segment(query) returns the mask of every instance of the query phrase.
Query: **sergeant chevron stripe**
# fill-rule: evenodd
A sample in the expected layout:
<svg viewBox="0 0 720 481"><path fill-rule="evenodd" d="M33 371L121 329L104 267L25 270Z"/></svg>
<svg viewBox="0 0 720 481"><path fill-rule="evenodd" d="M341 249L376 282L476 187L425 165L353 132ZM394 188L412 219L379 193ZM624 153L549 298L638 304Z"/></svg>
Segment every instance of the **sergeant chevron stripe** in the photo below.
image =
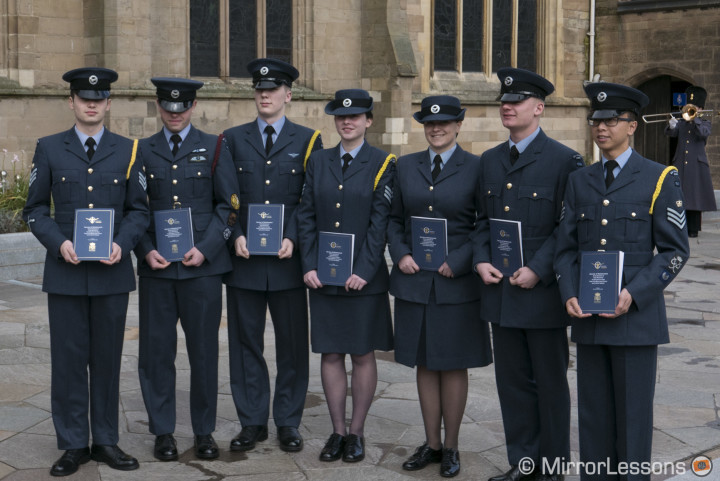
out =
<svg viewBox="0 0 720 481"><path fill-rule="evenodd" d="M684 228L686 224L686 216L685 211L678 211L668 206L667 211L667 220L675 225L680 229Z"/></svg>

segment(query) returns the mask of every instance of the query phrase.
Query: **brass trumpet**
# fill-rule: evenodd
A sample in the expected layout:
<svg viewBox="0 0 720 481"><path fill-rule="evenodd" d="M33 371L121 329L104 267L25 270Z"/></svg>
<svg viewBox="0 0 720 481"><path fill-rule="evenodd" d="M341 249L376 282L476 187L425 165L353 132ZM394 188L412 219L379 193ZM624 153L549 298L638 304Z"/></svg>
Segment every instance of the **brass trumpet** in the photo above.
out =
<svg viewBox="0 0 720 481"><path fill-rule="evenodd" d="M710 121L713 114L713 110L702 110L692 104L686 104L680 112L676 112L653 114L643 115L642 120L646 123L655 123L668 121L672 118L682 118L687 121L691 121L697 117L710 117Z"/></svg>

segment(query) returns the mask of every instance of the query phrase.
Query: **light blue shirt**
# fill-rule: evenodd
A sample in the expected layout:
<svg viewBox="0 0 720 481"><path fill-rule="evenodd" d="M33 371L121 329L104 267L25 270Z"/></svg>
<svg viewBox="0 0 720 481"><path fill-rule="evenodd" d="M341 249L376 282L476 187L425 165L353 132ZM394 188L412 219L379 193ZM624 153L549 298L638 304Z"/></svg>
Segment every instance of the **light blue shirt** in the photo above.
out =
<svg viewBox="0 0 720 481"><path fill-rule="evenodd" d="M171 136L175 134L171 133L166 127L163 127L163 131L167 142L171 152L175 144L171 140ZM178 145L178 149L182 144L182 143L187 136L191 128L191 123L182 130L177 134L181 137L181 141Z"/></svg>
<svg viewBox="0 0 720 481"><path fill-rule="evenodd" d="M365 142L364 139L362 144L356 148L349 152L345 151L341 143L340 146L340 158L342 158L345 153L349 153L352 157L354 160L356 157L360 150L363 146Z"/></svg>
<svg viewBox="0 0 720 481"><path fill-rule="evenodd" d="M534 132L524 139L517 143L516 143L509 139L509 148L511 148L514 144L521 155L528 146L537 136L541 130L539 126Z"/></svg>
<svg viewBox="0 0 720 481"><path fill-rule="evenodd" d="M440 154L438 154L429 148L430 163L431 173L434 166L434 159L436 155L440 155L442 160L441 166L441 170L444 169L447 162L451 157L454 153L457 147L456 143L452 148Z"/></svg>
<svg viewBox="0 0 720 481"><path fill-rule="evenodd" d="M266 142L265 130L266 126L270 125L274 128L275 132L272 136L273 146L277 140L278 136L282 129L284 125L286 118L284 115L283 117L273 124L269 124L265 121L258 117L257 122L263 141L264 146Z"/></svg>
<svg viewBox="0 0 720 481"><path fill-rule="evenodd" d="M619 173L626 164L630 157L632 153L632 148L628 147L628 149L617 157L615 160L619 165L613 169L614 178L618 177ZM603 155L602 159L603 169L606 175L605 169L605 165L608 159L607 160Z"/></svg>
<svg viewBox="0 0 720 481"><path fill-rule="evenodd" d="M83 147L86 152L88 151L88 146L84 144L90 136L87 135L79 131L76 125L75 128L74 126L75 132L79 139ZM91 137L95 140L96 150L104 133L105 128L103 127L99 132Z"/></svg>

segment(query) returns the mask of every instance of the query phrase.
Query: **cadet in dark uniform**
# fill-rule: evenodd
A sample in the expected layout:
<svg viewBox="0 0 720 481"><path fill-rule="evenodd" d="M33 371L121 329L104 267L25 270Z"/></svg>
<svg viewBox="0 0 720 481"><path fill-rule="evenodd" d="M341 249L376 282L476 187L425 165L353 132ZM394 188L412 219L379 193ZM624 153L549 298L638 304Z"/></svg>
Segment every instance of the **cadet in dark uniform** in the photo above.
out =
<svg viewBox="0 0 720 481"><path fill-rule="evenodd" d="M293 66L275 59L256 59L248 64L248 71L252 74L258 118L252 122L229 129L224 133L232 156L239 183L241 207L240 220L233 236L233 270L223 277L227 290L227 303L231 388L242 430L231 442L230 449L237 452L253 449L257 441L267 440L270 398L270 382L267 366L263 355L266 312L269 307L275 334L277 371L273 405L273 416L281 449L288 451L300 451L304 444L298 429L307 393L309 365L307 295L303 280L299 253L295 252L297 241L296 207L300 201L304 179L304 166L311 152L323 148L320 133L289 121L285 116L285 108L292 98L291 84L299 75ZM284 204L284 238L277 256L249 255L245 234L248 203Z"/></svg>
<svg viewBox="0 0 720 481"><path fill-rule="evenodd" d="M672 163L678 170L684 196L689 237L696 237L701 229L702 211L713 211L717 209L708 160L705 149L707 139L711 133L712 124L710 120L696 115L694 119L687 121L683 119L671 118L665 130L666 135L678 138L678 143ZM686 91L687 104L695 105L700 111L704 108L707 97L706 90L698 86L689 86Z"/></svg>
<svg viewBox="0 0 720 481"><path fill-rule="evenodd" d="M488 324L478 319L481 280L472 271L473 246L471 236L475 226L476 212L481 209L480 184L481 164L479 158L463 150L455 141L466 113L457 98L450 96L431 96L422 100L421 109L412 116L423 125L429 149L398 158L388 235L389 250L393 261L390 292L395 298L395 358L397 362L412 367L417 366L417 384L427 441L403 464L403 469L412 471L424 468L427 464L441 462L440 474L450 478L460 472L458 448L459 431L467 400L468 368L484 366L492 363ZM447 257L437 272L420 270L412 255L411 216L443 218L447 220ZM441 427L444 423L445 441L443 446Z"/></svg>
<svg viewBox="0 0 720 481"><path fill-rule="evenodd" d="M372 125L373 99L366 90L350 89L337 91L334 100L327 104L324 112L334 116L336 128L342 140L338 146L313 153L308 162L303 198L298 211L298 231L305 283L309 288L313 352L321 353L321 378L334 430L320 455L320 461L333 461L340 458L349 463L364 459L364 424L377 384L377 368L374 350L392 350L392 322L388 295L389 277L384 255L386 234L395 168L393 155L371 146L364 139L366 130ZM323 285L317 277L319 231L354 233L353 271L343 287ZM347 386L345 363L346 352L350 354L352 365L352 415L348 435L345 421Z"/></svg>
<svg viewBox="0 0 720 481"><path fill-rule="evenodd" d="M568 174L584 165L581 155L547 136L539 125L545 107L544 98L555 90L553 84L539 75L523 69L504 68L497 71L501 83L500 114L503 125L510 133L509 141L487 151L481 156L484 201L479 212L473 264L483 281L480 318L492 323L496 383L502 412L508 459L511 469L504 474L490 478L491 481L515 481L536 476L519 465L521 459L530 458L539 469L543 461L570 460L570 395L567 379L569 356L567 333L569 318L561 302L552 264L555 247L555 232L560 218L563 196ZM491 242L489 218L521 221L525 265L508 278L491 264ZM557 480L557 475L543 474L538 469L536 479Z"/></svg>
<svg viewBox="0 0 720 481"><path fill-rule="evenodd" d="M580 453L581 463L595 463L593 477L586 471L581 476L582 480L611 479L650 480L650 473L630 474L626 477L617 475L619 463L634 463L638 466L651 461L653 421L653 402L657 365L657 345L669 342L669 338L663 291L683 267L689 255L684 204L677 170L645 159L628 146L635 129L640 109L647 105L649 99L642 92L622 85L601 82L590 84L584 89L591 101L592 112L588 118L593 139L602 152L602 161L570 174L564 200L564 217L558 230L554 267L558 278L562 299L572 319L572 339L577 345L577 371ZM578 304L579 252L596 250L625 251L621 294L614 314L594 315L583 313Z"/></svg>
<svg viewBox="0 0 720 481"><path fill-rule="evenodd" d="M70 83L71 94L68 105L75 115L75 126L67 131L40 139L37 145L30 175L28 197L23 216L32 232L47 249L43 279L43 291L47 292L51 347L52 374L51 393L52 413L59 449L66 451L49 472L54 476L64 476L76 472L79 466L91 459L106 463L113 469L129 470L138 469L138 461L118 448L118 410L120 365L129 292L135 289L135 278L130 253L148 226L149 219L142 162L136 155L136 144L104 128L103 121L110 108L110 85L119 77L115 71L102 68L80 68L65 73L62 79ZM74 214L77 208L114 208L114 235L110 260L79 261L73 246ZM88 448L90 431L92 435L92 447ZM51 199L55 214L51 217Z"/></svg>
<svg viewBox="0 0 720 481"><path fill-rule="evenodd" d="M139 378L148 415L150 432L156 435L154 456L161 461L175 460L179 456L173 435L176 419L175 388L175 368L178 317L184 331L191 371L190 409L196 456L203 459L215 459L220 454L211 433L215 430L218 380L218 336L222 307L222 274L231 270L230 256L226 244L237 220L239 204L237 184L230 155L224 143L215 136L197 130L190 122L196 103L196 92L204 84L198 81L174 78L151 78L157 89L157 105L164 126L160 132L140 142L140 149L145 163L150 211L191 208L194 247L184 253L183 261L169 262L157 251L156 232L163 229L151 221L148 231L134 250L138 259L140 340L139 351Z"/></svg>

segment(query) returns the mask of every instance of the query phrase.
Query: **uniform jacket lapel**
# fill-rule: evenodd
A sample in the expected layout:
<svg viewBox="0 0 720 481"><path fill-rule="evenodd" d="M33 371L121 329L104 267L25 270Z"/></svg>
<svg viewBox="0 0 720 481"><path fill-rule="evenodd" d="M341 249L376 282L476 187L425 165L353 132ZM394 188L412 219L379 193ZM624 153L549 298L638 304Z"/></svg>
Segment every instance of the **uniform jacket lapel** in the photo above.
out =
<svg viewBox="0 0 720 481"><path fill-rule="evenodd" d="M65 134L64 141L66 150L85 162L89 164L88 158L83 146L80 141L73 127Z"/></svg>
<svg viewBox="0 0 720 481"><path fill-rule="evenodd" d="M266 155L262 136L259 130L257 122L251 122L245 125L245 141L260 155L265 159ZM273 146L273 151L277 150Z"/></svg>
<svg viewBox="0 0 720 481"><path fill-rule="evenodd" d="M92 159L89 163L91 165L100 162L114 153L116 149L117 139L115 135L106 128L99 143L96 147L96 151Z"/></svg>
<svg viewBox="0 0 720 481"><path fill-rule="evenodd" d="M419 172L422 177L426 180L428 184L432 185L433 183L431 176L431 169L429 156L429 152L430 151L426 150L418 153L418 161L416 165Z"/></svg>
<svg viewBox="0 0 720 481"><path fill-rule="evenodd" d="M177 160L189 155L197 150L200 146L201 141L199 133L194 127L191 127L177 154L173 160ZM202 152L199 152L209 158L214 152L210 153L206 151Z"/></svg>
<svg viewBox="0 0 720 481"><path fill-rule="evenodd" d="M607 190L607 194L627 186L637 180L637 173L640 172L638 160L640 157L633 149L633 151L626 164L612 183ZM603 181L604 183L604 176Z"/></svg>
<svg viewBox="0 0 720 481"><path fill-rule="evenodd" d="M341 163L340 158L340 143L333 149L333 153L331 157L329 162L327 163L327 167L331 173L341 185L343 181L343 176Z"/></svg>
<svg viewBox="0 0 720 481"><path fill-rule="evenodd" d="M160 130L159 132L150 137L149 142L153 154L168 161L169 162L173 163L173 156L163 130ZM183 141L181 148L181 151L185 144Z"/></svg>
<svg viewBox="0 0 720 481"><path fill-rule="evenodd" d="M458 173L459 170L464 163L465 157L463 149L458 145L457 146L451 157L448 160L445 165L436 179L434 183L438 184L442 182L452 176Z"/></svg>
<svg viewBox="0 0 720 481"><path fill-rule="evenodd" d="M367 167L368 162L369 158L369 149L368 147L369 143L365 142L355 158L352 161L350 165L346 170L344 174L344 178L346 180L360 172ZM338 159L339 157L339 147L338 149Z"/></svg>
<svg viewBox="0 0 720 481"><path fill-rule="evenodd" d="M605 182L603 168L601 160L600 162L597 162L589 167L589 176L591 180L589 186L601 194L604 194L606 190L605 186Z"/></svg>
<svg viewBox="0 0 720 481"><path fill-rule="evenodd" d="M287 119L286 119L283 127L278 136L276 141L271 150L269 157L275 156L285 148L289 144L292 142L296 133L295 125Z"/></svg>

